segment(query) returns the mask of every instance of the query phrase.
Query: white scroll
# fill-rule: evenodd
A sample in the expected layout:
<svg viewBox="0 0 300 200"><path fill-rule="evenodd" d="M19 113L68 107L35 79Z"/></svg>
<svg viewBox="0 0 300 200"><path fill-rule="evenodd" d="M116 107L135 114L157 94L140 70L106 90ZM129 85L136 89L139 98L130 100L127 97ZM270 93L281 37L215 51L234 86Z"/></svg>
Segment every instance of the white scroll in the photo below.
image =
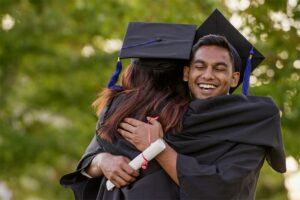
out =
<svg viewBox="0 0 300 200"><path fill-rule="evenodd" d="M146 158L149 161L153 159L155 157L166 148L166 146L162 139L159 139L152 143L151 144L151 145L140 154L133 159L129 164L134 170L137 170L141 168L143 162L144 162L143 156ZM108 180L106 183L107 190L111 191L115 186L112 182ZM142 157L142 153L143 155Z"/></svg>

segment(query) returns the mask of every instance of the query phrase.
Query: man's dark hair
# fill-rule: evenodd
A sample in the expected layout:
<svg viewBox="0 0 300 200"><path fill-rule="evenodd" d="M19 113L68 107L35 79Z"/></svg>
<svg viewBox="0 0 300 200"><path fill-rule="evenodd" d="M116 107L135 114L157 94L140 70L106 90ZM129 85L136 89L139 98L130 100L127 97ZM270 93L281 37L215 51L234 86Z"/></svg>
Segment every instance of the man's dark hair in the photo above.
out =
<svg viewBox="0 0 300 200"><path fill-rule="evenodd" d="M230 58L232 61L234 71L240 71L241 69L241 59L235 48L231 45L225 37L220 35L209 34L200 38L194 45L192 49L192 58L194 57L197 50L202 46L209 46L214 45L219 47L224 48L229 51Z"/></svg>

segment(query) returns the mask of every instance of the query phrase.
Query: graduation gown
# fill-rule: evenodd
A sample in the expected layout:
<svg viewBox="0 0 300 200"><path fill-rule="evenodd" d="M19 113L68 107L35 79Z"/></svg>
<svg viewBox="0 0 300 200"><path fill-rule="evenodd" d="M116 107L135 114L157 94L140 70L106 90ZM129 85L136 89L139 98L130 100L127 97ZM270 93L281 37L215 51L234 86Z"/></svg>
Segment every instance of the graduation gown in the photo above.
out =
<svg viewBox="0 0 300 200"><path fill-rule="evenodd" d="M111 191L106 190L106 183L107 179L105 177L93 178L88 178L80 172L87 167L98 153L103 152L108 152L114 155L122 155L132 159L141 153L131 144L124 139L120 137L112 143L108 142L97 135L95 135L78 164L76 171L65 175L60 179L60 184L64 186L71 187L77 200L97 199L98 200L120 200L124 199L135 200L154 200L158 199L169 200L174 200L179 199L179 192L178 187L154 159L149 162L146 170L141 170L139 176L134 183L120 189L115 188ZM107 107L101 114L97 124L96 129L100 128L106 115L109 115L112 110L112 113L125 96L121 95L112 100Z"/></svg>
<svg viewBox="0 0 300 200"><path fill-rule="evenodd" d="M256 185L260 170L265 158L273 169L282 173L286 171L284 148L282 142L279 111L271 98L239 95L226 95L203 100L196 100L191 102L184 119L183 130L180 134L167 134L165 140L179 153L177 159L177 172L180 184L180 199L254 199Z"/></svg>
<svg viewBox="0 0 300 200"><path fill-rule="evenodd" d="M270 97L255 97L240 95L226 95L200 100L195 100L191 102L184 118L182 132L176 134L166 133L164 138L178 153L176 168L180 187L173 182L154 160L149 163L149 168L141 174L137 181L121 189L116 188L111 192L107 191L105 187L106 177L89 179L82 176L79 171L85 168L96 154L102 151L107 151L117 155L124 155L130 158L135 157L139 152L130 144L121 138L113 145L104 141L100 137L95 136L79 164L76 172L63 176L60 184L72 187L77 199L133 199L247 199L254 199L256 185L260 170L265 158L273 169L279 172L285 172L285 160L284 149L281 136L279 110Z"/></svg>

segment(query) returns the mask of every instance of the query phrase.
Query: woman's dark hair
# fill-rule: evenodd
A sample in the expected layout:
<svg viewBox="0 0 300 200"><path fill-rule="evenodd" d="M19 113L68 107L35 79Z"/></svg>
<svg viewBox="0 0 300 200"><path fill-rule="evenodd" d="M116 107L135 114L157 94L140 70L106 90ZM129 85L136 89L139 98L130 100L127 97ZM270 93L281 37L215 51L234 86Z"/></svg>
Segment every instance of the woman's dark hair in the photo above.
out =
<svg viewBox="0 0 300 200"><path fill-rule="evenodd" d="M151 116L158 115L164 131L178 132L182 127L182 119L189 102L189 97L187 85L183 81L183 66L178 66L163 70L148 68L140 66L137 62L132 62L127 68L122 77L122 83L123 89L105 89L95 101L93 105L96 109L98 116L110 100L118 96L117 105L111 107L108 112L102 127L97 133L101 133L101 137L111 141L119 135L117 129L121 121L127 117L133 117L144 122L147 116Z"/></svg>
<svg viewBox="0 0 300 200"><path fill-rule="evenodd" d="M235 48L231 45L225 37L220 35L209 34L200 38L194 45L192 49L192 59L195 55L195 54L200 47L203 46L209 46L213 45L218 46L227 50L229 53L234 69L232 70L240 72L241 70L241 59L238 53Z"/></svg>

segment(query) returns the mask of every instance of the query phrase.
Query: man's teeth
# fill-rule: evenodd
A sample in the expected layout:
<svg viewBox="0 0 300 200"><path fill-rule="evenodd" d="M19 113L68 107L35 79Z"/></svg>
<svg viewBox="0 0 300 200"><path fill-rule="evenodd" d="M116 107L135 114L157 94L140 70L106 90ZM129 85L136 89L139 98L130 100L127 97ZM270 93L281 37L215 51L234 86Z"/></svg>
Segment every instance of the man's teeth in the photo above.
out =
<svg viewBox="0 0 300 200"><path fill-rule="evenodd" d="M201 88L208 89L212 89L216 88L216 86L211 84L199 84L200 89Z"/></svg>

